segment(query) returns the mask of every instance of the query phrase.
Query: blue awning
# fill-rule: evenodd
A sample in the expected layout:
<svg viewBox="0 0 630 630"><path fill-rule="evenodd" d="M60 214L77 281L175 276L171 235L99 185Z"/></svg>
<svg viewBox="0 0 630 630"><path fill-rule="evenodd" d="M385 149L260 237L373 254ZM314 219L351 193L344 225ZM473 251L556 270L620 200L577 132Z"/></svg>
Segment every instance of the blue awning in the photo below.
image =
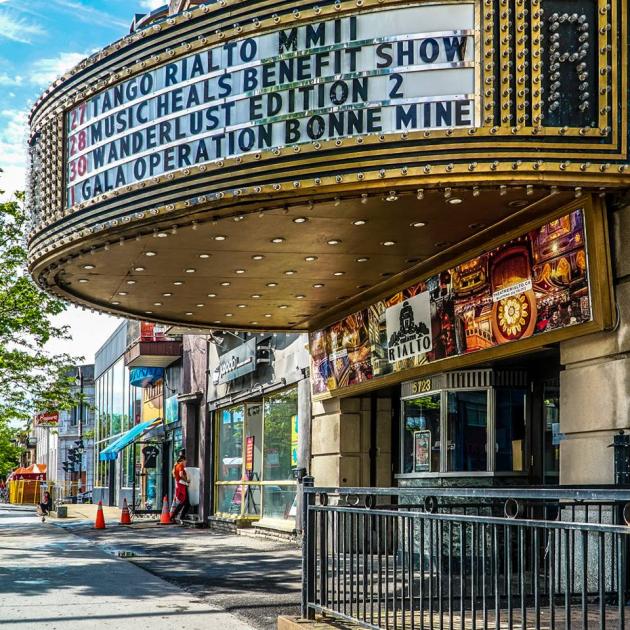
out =
<svg viewBox="0 0 630 630"><path fill-rule="evenodd" d="M100 452L99 459L102 461L112 461L116 459L119 452L140 438L148 432L162 424L162 418L157 418L152 420L143 422L134 426L134 427L122 435Z"/></svg>
<svg viewBox="0 0 630 630"><path fill-rule="evenodd" d="M164 368L160 367L131 367L129 370L129 379L131 385L144 388L148 387L164 377Z"/></svg>

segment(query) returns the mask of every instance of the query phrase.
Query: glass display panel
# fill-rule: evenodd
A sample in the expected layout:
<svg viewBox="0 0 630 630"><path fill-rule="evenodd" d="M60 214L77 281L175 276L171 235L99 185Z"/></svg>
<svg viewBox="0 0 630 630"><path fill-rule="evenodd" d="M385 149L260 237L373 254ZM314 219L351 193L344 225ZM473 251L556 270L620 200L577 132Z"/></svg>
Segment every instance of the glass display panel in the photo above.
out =
<svg viewBox="0 0 630 630"><path fill-rule="evenodd" d="M260 403L246 405L246 423L244 461L244 471L247 479L254 481L260 481L262 473L263 426L263 405Z"/></svg>
<svg viewBox="0 0 630 630"><path fill-rule="evenodd" d="M291 520L295 518L296 514L296 485L264 485L263 517L268 518L287 520Z"/></svg>
<svg viewBox="0 0 630 630"><path fill-rule="evenodd" d="M243 430L245 407L242 405L219 411L218 463L217 477L219 481L241 480L242 476L243 462Z"/></svg>
<svg viewBox="0 0 630 630"><path fill-rule="evenodd" d="M479 391L448 391L447 396L447 467L448 471L478 472L487 470L487 430L488 412L487 403L488 397L486 389Z"/></svg>
<svg viewBox="0 0 630 630"><path fill-rule="evenodd" d="M244 508L244 514L248 516L261 517L261 486L254 484L243 484L242 488Z"/></svg>
<svg viewBox="0 0 630 630"><path fill-rule="evenodd" d="M263 451L264 480L287 480L292 479L292 469L297 463L293 454L293 434L298 412L297 393L297 388L293 388L264 398L264 440Z"/></svg>
<svg viewBox="0 0 630 630"><path fill-rule="evenodd" d="M122 358L111 367L112 373L111 383L112 395L111 428L111 433L114 435L121 433L123 429L122 423L124 411L124 374L125 370Z"/></svg>
<svg viewBox="0 0 630 630"><path fill-rule="evenodd" d="M441 395L438 393L403 402L403 473L439 472L441 463L440 450L440 431Z"/></svg>
<svg viewBox="0 0 630 630"><path fill-rule="evenodd" d="M526 389L496 389L496 441L495 470L501 472L523 472L525 468L526 438L525 411Z"/></svg>
<svg viewBox="0 0 630 630"><path fill-rule="evenodd" d="M221 485L217 486L217 513L228 514L232 516L240 516L242 512L243 502L246 486L243 484L238 484L234 485Z"/></svg>

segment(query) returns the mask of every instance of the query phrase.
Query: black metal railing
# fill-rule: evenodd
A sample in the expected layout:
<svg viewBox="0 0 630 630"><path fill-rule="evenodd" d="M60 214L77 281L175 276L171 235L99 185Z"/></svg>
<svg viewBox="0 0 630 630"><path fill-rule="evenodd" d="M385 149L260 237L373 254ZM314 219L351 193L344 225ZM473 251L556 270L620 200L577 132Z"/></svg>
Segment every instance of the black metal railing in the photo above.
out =
<svg viewBox="0 0 630 630"><path fill-rule="evenodd" d="M303 617L312 619L317 613L370 628L417 629L550 629L625 628L630 615L629 568L630 528L625 521L630 515L630 490L615 489L523 488L511 490L481 489L439 489L313 488L307 477L304 487L303 517L304 531Z"/></svg>

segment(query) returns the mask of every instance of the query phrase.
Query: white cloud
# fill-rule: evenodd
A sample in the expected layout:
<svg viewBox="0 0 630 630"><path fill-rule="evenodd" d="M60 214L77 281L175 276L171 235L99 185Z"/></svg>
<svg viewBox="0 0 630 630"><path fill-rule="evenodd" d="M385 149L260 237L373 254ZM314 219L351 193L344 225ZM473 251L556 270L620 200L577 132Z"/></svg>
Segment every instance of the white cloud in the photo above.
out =
<svg viewBox="0 0 630 630"><path fill-rule="evenodd" d="M52 340L46 346L47 351L57 353L66 353L76 356L83 356L86 362L93 362L95 353L113 332L122 320L116 317L98 313L85 312L76 307L69 305L67 310L53 320L55 325L62 326L66 325L70 327L71 340Z"/></svg>
<svg viewBox="0 0 630 630"><path fill-rule="evenodd" d="M140 5L144 10L152 11L161 7L168 3L163 0L140 0Z"/></svg>
<svg viewBox="0 0 630 630"><path fill-rule="evenodd" d="M23 81L23 77L19 75L12 76L4 72L0 72L0 86L17 86L22 85Z"/></svg>
<svg viewBox="0 0 630 630"><path fill-rule="evenodd" d="M0 38L4 38L16 42L28 44L32 43L34 37L42 36L46 33L43 28L37 24L33 23L6 10L0 10Z"/></svg>
<svg viewBox="0 0 630 630"><path fill-rule="evenodd" d="M76 65L85 58L85 54L74 52L61 52L56 57L48 58L43 58L36 61L31 66L28 78L28 82L41 87L46 87L58 77Z"/></svg>
<svg viewBox="0 0 630 630"><path fill-rule="evenodd" d="M106 25L114 27L126 29L129 27L131 20L127 21L116 18L108 13L83 4L75 0L52 0L56 7L67 12L71 12L74 18L85 23L101 26Z"/></svg>
<svg viewBox="0 0 630 630"><path fill-rule="evenodd" d="M25 146L27 115L26 111L14 109L0 110L0 167L3 171L0 175L0 190L6 191L3 198L10 198L15 191L25 189L26 150Z"/></svg>

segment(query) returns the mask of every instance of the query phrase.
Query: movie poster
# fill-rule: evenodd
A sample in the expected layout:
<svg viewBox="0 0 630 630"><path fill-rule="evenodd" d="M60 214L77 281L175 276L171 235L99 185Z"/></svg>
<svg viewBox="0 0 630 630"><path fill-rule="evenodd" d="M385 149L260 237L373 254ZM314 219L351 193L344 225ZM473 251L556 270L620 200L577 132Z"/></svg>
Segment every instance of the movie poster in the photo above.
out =
<svg viewBox="0 0 630 630"><path fill-rule="evenodd" d="M576 210L479 256L428 278L324 329L310 334L314 394L321 393L447 358L479 351L591 320L591 304L589 290L583 210Z"/></svg>

